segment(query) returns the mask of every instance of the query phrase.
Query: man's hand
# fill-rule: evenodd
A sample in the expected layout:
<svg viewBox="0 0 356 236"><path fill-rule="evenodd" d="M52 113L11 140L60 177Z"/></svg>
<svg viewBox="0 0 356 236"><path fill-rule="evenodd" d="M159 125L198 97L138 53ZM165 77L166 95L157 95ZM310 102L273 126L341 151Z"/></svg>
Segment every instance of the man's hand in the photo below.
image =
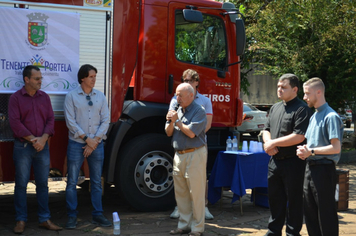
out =
<svg viewBox="0 0 356 236"><path fill-rule="evenodd" d="M178 115L176 111L172 110L168 111L168 112L166 116L166 120L169 121L173 122L177 120L178 119Z"/></svg>
<svg viewBox="0 0 356 236"><path fill-rule="evenodd" d="M31 141L33 146L36 150L38 152L42 151L44 148L47 141L47 138L45 137L36 137L29 140Z"/></svg>
<svg viewBox="0 0 356 236"><path fill-rule="evenodd" d="M277 147L274 144L273 140L269 140L265 142L264 145L264 149L267 154L271 156L272 156L278 153L279 152Z"/></svg>
<svg viewBox="0 0 356 236"><path fill-rule="evenodd" d="M94 138L94 139L88 137L86 140L87 146L91 147L94 151L97 147L99 143L97 139Z"/></svg>
<svg viewBox="0 0 356 236"><path fill-rule="evenodd" d="M306 145L299 145L301 146L297 146L296 154L300 159L304 160L310 156L311 155L311 151L308 149Z"/></svg>
<svg viewBox="0 0 356 236"><path fill-rule="evenodd" d="M87 145L83 147L84 151L83 152L83 156L86 158L91 155L91 154L94 150L94 149Z"/></svg>

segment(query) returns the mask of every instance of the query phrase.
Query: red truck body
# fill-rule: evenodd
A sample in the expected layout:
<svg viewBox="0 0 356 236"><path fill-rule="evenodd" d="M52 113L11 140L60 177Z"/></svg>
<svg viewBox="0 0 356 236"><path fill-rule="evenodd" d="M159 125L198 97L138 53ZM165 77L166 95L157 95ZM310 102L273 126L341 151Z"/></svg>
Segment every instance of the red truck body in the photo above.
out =
<svg viewBox="0 0 356 236"><path fill-rule="evenodd" d="M111 122L105 146L104 178L107 183L115 184L124 199L138 210L149 211L167 209L174 204L172 169L173 150L170 143L170 138L166 137L164 130L165 118L169 103L177 86L181 81L182 72L190 67L199 73L201 80L198 91L211 99L214 113L212 127L208 133L209 159L208 168L211 168L217 152L225 148L225 141L228 135L233 135L237 126L242 123L242 101L240 97L240 71L241 41L244 37L244 29L235 26L236 10L231 5L208 0L124 0L100 1L78 0L52 0L6 1L0 0L0 7L14 7L27 8L40 7L48 10L71 11L91 10L90 5L100 4L109 2L112 7L102 14L107 18L102 27L107 27L105 38L105 70L98 80L96 86L100 83L108 100L111 116ZM55 134L50 140L51 167L60 171L61 175L65 177L66 167L67 130L63 116L63 111L56 111ZM12 143L10 138L3 135L0 144L0 181L14 181L15 170L12 160ZM184 20L183 9L189 9L203 14L204 22L211 21L212 23L194 23ZM0 130L8 130L7 112L5 108L10 94L1 94L0 111L2 115ZM189 35L192 31L196 32L194 40L202 38L201 47L185 49L183 44L190 43L190 37L180 38ZM89 63L97 66L89 59L80 59L80 64ZM202 27L198 25L205 25L200 29L195 31L190 27ZM57 102L51 102L61 104L63 97Z"/></svg>

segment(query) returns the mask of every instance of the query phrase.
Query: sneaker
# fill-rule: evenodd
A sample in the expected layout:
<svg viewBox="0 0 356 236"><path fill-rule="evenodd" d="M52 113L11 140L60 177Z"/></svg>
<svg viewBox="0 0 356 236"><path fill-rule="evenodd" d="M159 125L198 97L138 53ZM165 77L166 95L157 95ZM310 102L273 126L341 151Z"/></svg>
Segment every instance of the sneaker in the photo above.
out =
<svg viewBox="0 0 356 236"><path fill-rule="evenodd" d="M210 212L208 208L209 207L205 207L205 218L206 220L210 220L214 219L214 217Z"/></svg>
<svg viewBox="0 0 356 236"><path fill-rule="evenodd" d="M178 219L180 216L180 214L178 210L178 209L177 205L172 213L171 212L170 218L174 219Z"/></svg>
<svg viewBox="0 0 356 236"><path fill-rule="evenodd" d="M77 224L77 218L75 217L68 217L68 220L65 226L66 229L75 229Z"/></svg>
<svg viewBox="0 0 356 236"><path fill-rule="evenodd" d="M112 223L108 220L102 215L95 215L94 217L93 215L92 222L92 223L97 224L101 225L99 226L107 227L112 226Z"/></svg>

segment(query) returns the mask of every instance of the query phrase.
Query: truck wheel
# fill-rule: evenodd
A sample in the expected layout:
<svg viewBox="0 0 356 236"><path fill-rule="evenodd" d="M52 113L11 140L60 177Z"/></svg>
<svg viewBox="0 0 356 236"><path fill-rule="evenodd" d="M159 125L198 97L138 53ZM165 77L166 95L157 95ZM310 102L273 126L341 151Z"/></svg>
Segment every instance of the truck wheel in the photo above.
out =
<svg viewBox="0 0 356 236"><path fill-rule="evenodd" d="M162 134L146 134L137 137L128 142L118 156L119 160L116 167L115 184L120 193L129 204L140 211L160 211L167 210L173 207L175 202L173 187L173 157L174 151L168 137Z"/></svg>

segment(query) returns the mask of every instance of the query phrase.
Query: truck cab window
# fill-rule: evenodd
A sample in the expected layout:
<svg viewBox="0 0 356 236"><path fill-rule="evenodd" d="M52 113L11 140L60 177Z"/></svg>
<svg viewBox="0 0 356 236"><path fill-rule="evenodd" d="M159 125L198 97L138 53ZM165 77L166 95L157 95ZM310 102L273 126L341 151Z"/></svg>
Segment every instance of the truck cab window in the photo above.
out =
<svg viewBox="0 0 356 236"><path fill-rule="evenodd" d="M181 10L176 10L175 33L175 55L178 60L185 62L209 67L219 69L221 69L225 67L227 59L226 50L227 52L226 45L225 31L222 19L211 15L203 14L203 23L196 23L186 22L183 18L183 14Z"/></svg>

